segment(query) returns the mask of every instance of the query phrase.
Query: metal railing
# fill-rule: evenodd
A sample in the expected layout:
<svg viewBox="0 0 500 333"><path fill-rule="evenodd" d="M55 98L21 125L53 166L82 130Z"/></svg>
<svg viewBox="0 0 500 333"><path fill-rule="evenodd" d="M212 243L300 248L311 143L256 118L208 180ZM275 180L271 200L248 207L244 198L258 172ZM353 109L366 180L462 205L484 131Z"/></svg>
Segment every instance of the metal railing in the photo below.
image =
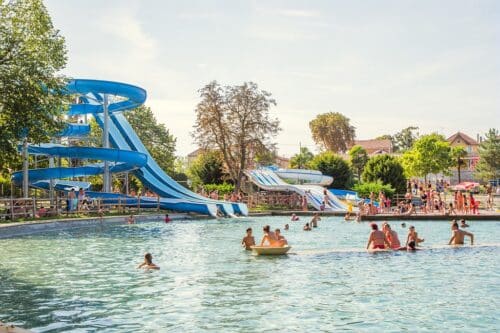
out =
<svg viewBox="0 0 500 333"><path fill-rule="evenodd" d="M65 198L59 198L51 200L47 198L0 198L0 221L4 221L8 220L12 221L21 220L26 220L56 217L69 217L77 215L94 215L101 216L105 214L114 213L120 214L139 213L143 211L155 211L157 212L161 210L159 197L155 203L148 200L147 208L144 204L139 196L136 202L131 203L130 200L118 199L118 202L109 203L104 200L99 198L88 201L83 200L79 201L77 200L71 201Z"/></svg>

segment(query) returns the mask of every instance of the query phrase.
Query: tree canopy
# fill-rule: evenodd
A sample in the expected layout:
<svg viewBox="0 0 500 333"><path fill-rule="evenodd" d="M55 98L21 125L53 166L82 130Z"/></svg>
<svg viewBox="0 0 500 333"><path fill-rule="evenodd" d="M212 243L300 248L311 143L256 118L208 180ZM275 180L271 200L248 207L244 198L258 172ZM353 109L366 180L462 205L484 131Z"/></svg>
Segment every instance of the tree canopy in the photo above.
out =
<svg viewBox="0 0 500 333"><path fill-rule="evenodd" d="M457 169L458 183L462 182L461 181L461 168L466 165L466 164L463 158L467 156L467 153L465 149L461 146L455 146L457 147L452 147L450 152L452 161L452 166L456 167Z"/></svg>
<svg viewBox="0 0 500 333"><path fill-rule="evenodd" d="M402 155L402 163L408 176L417 176L426 178L428 174L436 174L442 172L447 173L452 165L451 148L449 144L442 135L434 133L420 137L414 144L411 150L409 150Z"/></svg>
<svg viewBox="0 0 500 333"><path fill-rule="evenodd" d="M362 176L363 182L371 182L375 183L379 181L383 184L389 185L399 193L404 193L406 188L406 179L404 175L404 170L401 164L397 158L387 154L381 154L373 157L369 159L365 166Z"/></svg>
<svg viewBox="0 0 500 333"><path fill-rule="evenodd" d="M26 138L35 143L46 141L62 128L61 116L63 109L65 78L58 72L66 66L66 55L65 40L53 26L51 19L41 0L13 0L0 2L0 143L0 161L3 169L18 158L16 149L18 142Z"/></svg>
<svg viewBox="0 0 500 333"><path fill-rule="evenodd" d="M256 152L265 150L274 151L274 146L271 140L280 130L278 119L271 119L270 110L276 103L269 92L262 90L253 82L246 82L241 85L223 87L214 80L199 91L201 99L196 108L196 120L193 135L196 143L203 148L220 150L230 176L235 185L236 191L240 189L242 179L246 168L250 160Z"/></svg>
<svg viewBox="0 0 500 333"><path fill-rule="evenodd" d="M414 142L418 139L419 135L418 131L419 127L415 126L409 126L396 133L393 135L387 134L377 137L378 140L387 139L391 140L393 147L393 152L404 152L412 148Z"/></svg>
<svg viewBox="0 0 500 333"><path fill-rule="evenodd" d="M312 159L314 158L314 154L306 147L301 147L299 153L292 156L290 160L290 167L293 168L299 168L297 169L305 168Z"/></svg>
<svg viewBox="0 0 500 333"><path fill-rule="evenodd" d="M221 184L223 181L223 160L220 151L205 151L198 156L191 164L188 169L188 174L192 182L195 187L199 185L210 184Z"/></svg>
<svg viewBox="0 0 500 333"><path fill-rule="evenodd" d="M348 118L340 113L334 112L327 113L321 114L309 122L309 126L312 133L313 140L323 149L330 150L334 152L345 152L350 147L354 140L355 136L355 127L351 126L349 118Z"/></svg>
<svg viewBox="0 0 500 333"><path fill-rule="evenodd" d="M348 164L344 159L337 155L329 151L323 152L315 156L309 163L309 167L312 169L321 171L325 175L333 177L333 183L328 187L332 188L347 189L352 185L352 173L351 169Z"/></svg>
<svg viewBox="0 0 500 333"><path fill-rule="evenodd" d="M496 129L490 129L486 135L485 140L480 144L479 148L479 152L480 160L476 166L475 171L476 175L481 179L485 181L496 179L500 178L500 142L499 131Z"/></svg>
<svg viewBox="0 0 500 333"><path fill-rule="evenodd" d="M368 157L367 151L362 147L358 145L355 145L350 149L348 153L350 157L350 160L352 167L356 174L358 178L358 181L361 177L361 175L366 164L369 158Z"/></svg>

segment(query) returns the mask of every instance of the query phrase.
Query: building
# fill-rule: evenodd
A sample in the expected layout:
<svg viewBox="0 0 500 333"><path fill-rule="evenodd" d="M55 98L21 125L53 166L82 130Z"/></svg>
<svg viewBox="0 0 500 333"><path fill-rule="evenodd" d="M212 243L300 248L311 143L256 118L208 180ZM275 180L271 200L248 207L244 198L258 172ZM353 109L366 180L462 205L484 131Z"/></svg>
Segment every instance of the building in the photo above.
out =
<svg viewBox="0 0 500 333"><path fill-rule="evenodd" d="M387 139L373 139L369 140L355 140L353 145L358 145L364 148L369 156L380 154L392 154L393 152L393 146L391 140Z"/></svg>
<svg viewBox="0 0 500 333"><path fill-rule="evenodd" d="M467 155L464 159L465 165L461 167L461 181L475 181L473 173L476 165L479 159L479 155L478 150L479 146L479 142L466 134L459 131L451 136L447 140L451 147L463 147L467 154ZM458 182L458 172L456 168L452 171L451 182Z"/></svg>

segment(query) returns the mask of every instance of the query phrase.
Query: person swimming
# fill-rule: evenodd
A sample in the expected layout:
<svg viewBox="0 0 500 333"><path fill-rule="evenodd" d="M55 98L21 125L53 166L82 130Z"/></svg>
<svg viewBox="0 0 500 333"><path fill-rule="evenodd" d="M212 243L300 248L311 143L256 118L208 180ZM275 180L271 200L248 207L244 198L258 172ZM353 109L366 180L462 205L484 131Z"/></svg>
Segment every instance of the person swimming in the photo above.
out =
<svg viewBox="0 0 500 333"><path fill-rule="evenodd" d="M452 224L451 228L452 232L452 236L449 241L448 245L464 245L464 236L468 236L469 237L471 241L471 245L474 245L474 236L473 234L460 229L457 222L456 221Z"/></svg>
<svg viewBox="0 0 500 333"><path fill-rule="evenodd" d="M386 222L383 225L382 229L392 249L397 249L401 247L397 232L391 229L390 225Z"/></svg>
<svg viewBox="0 0 500 333"><path fill-rule="evenodd" d="M144 262L139 265L138 268L151 269L158 270L161 268L152 262L152 257L151 253L146 253L144 256Z"/></svg>
<svg viewBox="0 0 500 333"><path fill-rule="evenodd" d="M312 230L309 224L310 223L306 223L303 228L304 231L310 231Z"/></svg>
<svg viewBox="0 0 500 333"><path fill-rule="evenodd" d="M285 230L289 230L289 224L285 224L284 229Z"/></svg>
<svg viewBox="0 0 500 333"><path fill-rule="evenodd" d="M241 244L247 250L251 250L251 246L254 246L255 244L255 239L252 234L252 228L247 228L246 231L246 236L242 239Z"/></svg>
<svg viewBox="0 0 500 333"><path fill-rule="evenodd" d="M169 214L165 214L164 222L167 223L171 222L172 220L169 216Z"/></svg>
<svg viewBox="0 0 500 333"><path fill-rule="evenodd" d="M371 244L371 249L385 249L386 244L389 248L391 246L390 245L385 235L382 231L378 230L378 226L376 223L372 223L371 226L372 230L369 236L368 241L366 247L367 251L369 249Z"/></svg>
<svg viewBox="0 0 500 333"><path fill-rule="evenodd" d="M294 213L292 213L291 217L291 221L298 221L299 219L299 217Z"/></svg>
<svg viewBox="0 0 500 333"><path fill-rule="evenodd" d="M281 232L279 228L275 229L275 234L278 240L282 242L283 245L282 246L288 245L288 243L286 239L282 234L281 236Z"/></svg>
<svg viewBox="0 0 500 333"><path fill-rule="evenodd" d="M260 246L278 247L282 247L284 244L283 240L279 240L276 235L275 232L271 232L269 224L263 227L263 229L264 235L261 241Z"/></svg>
<svg viewBox="0 0 500 333"><path fill-rule="evenodd" d="M410 225L408 234L407 236L406 245L407 247L410 241L414 241L416 246L418 246L418 244L425 241L424 239L420 239L418 236L418 234L415 230L415 227Z"/></svg>
<svg viewBox="0 0 500 333"><path fill-rule="evenodd" d="M315 228L318 227L318 221L321 220L320 215L319 217L319 213L314 213L313 217L310 223L310 226Z"/></svg>
<svg viewBox="0 0 500 333"><path fill-rule="evenodd" d="M461 219L460 229L461 228L466 228L470 226L466 223L465 219Z"/></svg>

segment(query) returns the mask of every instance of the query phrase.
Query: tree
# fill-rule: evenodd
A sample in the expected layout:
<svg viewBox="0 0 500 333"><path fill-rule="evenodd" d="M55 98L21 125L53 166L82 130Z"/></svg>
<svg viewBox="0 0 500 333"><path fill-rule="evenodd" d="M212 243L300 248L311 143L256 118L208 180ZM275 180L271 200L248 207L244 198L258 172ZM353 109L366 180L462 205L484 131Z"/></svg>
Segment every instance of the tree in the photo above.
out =
<svg viewBox="0 0 500 333"><path fill-rule="evenodd" d="M301 147L299 153L292 156L290 160L290 167L292 168L296 168L300 169L306 167L310 161L314 158L314 154L306 147Z"/></svg>
<svg viewBox="0 0 500 333"><path fill-rule="evenodd" d="M18 159L17 152L17 144L24 140L36 143L47 141L52 136L62 129L62 120L61 116L64 109L63 103L65 99L64 90L66 82L64 77L57 73L65 67L66 61L66 51L64 39L53 26L49 15L41 0L14 0L0 2L0 137L0 165L5 168Z"/></svg>
<svg viewBox="0 0 500 333"><path fill-rule="evenodd" d="M486 138L480 145L479 148L479 153L480 159L475 169L475 174L481 179L485 181L496 179L500 178L500 142L499 131L496 129L491 129L485 134Z"/></svg>
<svg viewBox="0 0 500 333"><path fill-rule="evenodd" d="M125 113L125 116L151 155L161 168L167 173L174 173L175 149L176 139L169 131L164 124L158 122L150 108L143 105Z"/></svg>
<svg viewBox="0 0 500 333"><path fill-rule="evenodd" d="M394 152L404 152L412 148L413 144L417 140L419 135L417 131L420 129L416 126L410 126L403 129L392 137Z"/></svg>
<svg viewBox="0 0 500 333"><path fill-rule="evenodd" d="M369 159L365 166L362 176L364 182L371 182L375 183L379 180L383 184L389 185L399 193L404 193L406 189L406 179L404 175L404 170L401 164L397 158L387 154L375 156Z"/></svg>
<svg viewBox="0 0 500 333"><path fill-rule="evenodd" d="M221 152L230 177L234 183L236 190L240 189L245 170L252 156L252 152L261 151L265 148L272 151L273 145L270 140L280 131L279 120L270 118L269 112L271 107L276 104L270 93L259 89L256 83L248 82L239 85L222 87L214 80L199 91L201 99L196 108L196 120L193 135L196 143L206 149L217 149Z"/></svg>
<svg viewBox="0 0 500 333"><path fill-rule="evenodd" d="M368 155L366 150L362 147L358 145L354 145L349 151L350 161L353 168L354 169L359 181L361 178L361 174L368 160Z"/></svg>
<svg viewBox="0 0 500 333"><path fill-rule="evenodd" d="M448 172L448 171L452 164L451 153L451 149L449 144L442 135L434 133L434 134L425 135L421 137L414 143L413 148L402 155L402 163L408 176L414 176L425 177L426 180L428 174L433 173Z"/></svg>
<svg viewBox="0 0 500 333"><path fill-rule="evenodd" d="M450 152L452 161L452 166L454 166L457 168L458 182L459 184L461 181L461 167L466 165L464 160L463 158L467 156L467 153L463 147L459 146L455 147L452 147Z"/></svg>
<svg viewBox="0 0 500 333"><path fill-rule="evenodd" d="M325 175L333 177L333 183L328 187L332 188L347 189L352 185L352 171L349 166L347 162L339 156L329 151L318 154L314 157L310 162L308 166L312 169L321 171Z"/></svg>
<svg viewBox="0 0 500 333"><path fill-rule="evenodd" d="M223 160L220 151L205 151L203 154L202 152L188 168L188 173L192 182L196 186L206 184L221 184L223 181Z"/></svg>
<svg viewBox="0 0 500 333"><path fill-rule="evenodd" d="M322 114L319 115L309 123L310 130L311 130L313 139L321 148L335 152L345 152L355 139L355 127L351 126L349 118L339 113L333 112Z"/></svg>

